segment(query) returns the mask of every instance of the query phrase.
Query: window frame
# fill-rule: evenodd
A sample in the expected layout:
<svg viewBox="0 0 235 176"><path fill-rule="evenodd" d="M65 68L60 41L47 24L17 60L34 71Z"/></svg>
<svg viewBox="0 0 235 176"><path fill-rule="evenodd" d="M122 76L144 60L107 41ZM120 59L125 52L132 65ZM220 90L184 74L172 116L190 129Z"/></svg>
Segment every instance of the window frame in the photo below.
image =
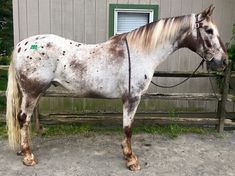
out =
<svg viewBox="0 0 235 176"><path fill-rule="evenodd" d="M109 37L113 36L115 33L115 29L118 29L116 28L117 22L117 13L120 12L125 12L132 13L130 12L143 13L150 13L150 16L148 17L153 18L152 20L154 21L158 19L158 5L134 4L109 4ZM151 14L152 12L153 14L152 16ZM150 22L150 19L149 20Z"/></svg>

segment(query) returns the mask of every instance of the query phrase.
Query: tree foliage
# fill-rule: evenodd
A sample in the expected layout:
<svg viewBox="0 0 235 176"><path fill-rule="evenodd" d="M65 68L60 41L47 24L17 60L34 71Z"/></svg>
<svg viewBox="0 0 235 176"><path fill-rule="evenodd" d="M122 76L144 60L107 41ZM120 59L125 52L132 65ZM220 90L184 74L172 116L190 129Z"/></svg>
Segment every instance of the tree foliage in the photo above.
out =
<svg viewBox="0 0 235 176"><path fill-rule="evenodd" d="M11 53L13 46L13 25L12 8L12 0L0 0L0 37L0 56L9 56Z"/></svg>

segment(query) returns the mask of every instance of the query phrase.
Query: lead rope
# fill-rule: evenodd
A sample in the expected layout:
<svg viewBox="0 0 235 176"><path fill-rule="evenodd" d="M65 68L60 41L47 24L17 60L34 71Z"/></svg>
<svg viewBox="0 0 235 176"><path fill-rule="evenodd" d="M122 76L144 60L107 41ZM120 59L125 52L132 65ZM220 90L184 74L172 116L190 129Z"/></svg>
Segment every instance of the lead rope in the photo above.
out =
<svg viewBox="0 0 235 176"><path fill-rule="evenodd" d="M126 37L125 36L125 41L127 49L128 59L128 63L129 67L128 71L129 73L128 84L128 88L129 98L131 95L131 63L130 54L128 42Z"/></svg>
<svg viewBox="0 0 235 176"><path fill-rule="evenodd" d="M163 88L172 88L182 84L192 77L198 70L200 67L201 66L202 66L205 60L203 59L198 66L193 72L193 73L188 76L187 78L180 82L174 85L169 86L161 85L158 84L152 81L151 82L152 84L158 87Z"/></svg>
<svg viewBox="0 0 235 176"><path fill-rule="evenodd" d="M204 61L206 61L206 60L203 55L202 57L201 55L202 59L202 60L198 66L189 77L188 77L182 81L174 85L169 86L161 85L158 84L152 81L150 82L154 85L161 88L172 88L182 84L192 77L198 70L201 67L199 66L203 66ZM195 29L197 30L197 40L203 39L202 38L200 34L199 29L199 28L203 27L202 26L201 22L205 19L199 20L198 21L198 16L194 17L196 18L196 25ZM203 42L202 41L203 45L203 48L205 48L205 46Z"/></svg>

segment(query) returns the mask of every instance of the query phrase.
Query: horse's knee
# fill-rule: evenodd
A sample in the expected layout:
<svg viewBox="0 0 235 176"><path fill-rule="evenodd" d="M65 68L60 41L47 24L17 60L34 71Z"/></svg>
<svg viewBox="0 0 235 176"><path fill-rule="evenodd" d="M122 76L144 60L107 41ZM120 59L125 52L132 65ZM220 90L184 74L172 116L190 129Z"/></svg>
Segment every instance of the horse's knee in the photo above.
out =
<svg viewBox="0 0 235 176"><path fill-rule="evenodd" d="M27 117L26 113L24 113L21 111L20 111L17 116L20 127L20 128L24 128L23 127L26 122Z"/></svg>

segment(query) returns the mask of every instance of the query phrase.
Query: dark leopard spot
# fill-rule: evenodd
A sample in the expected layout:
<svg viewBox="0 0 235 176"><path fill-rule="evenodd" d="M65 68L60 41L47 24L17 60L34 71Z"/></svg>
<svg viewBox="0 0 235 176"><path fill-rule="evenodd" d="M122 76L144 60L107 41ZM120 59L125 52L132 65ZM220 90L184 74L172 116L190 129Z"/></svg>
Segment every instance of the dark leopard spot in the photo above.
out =
<svg viewBox="0 0 235 176"><path fill-rule="evenodd" d="M21 47L18 48L18 54L21 50Z"/></svg>
<svg viewBox="0 0 235 176"><path fill-rule="evenodd" d="M52 45L49 41L46 46L49 48L53 47L52 46Z"/></svg>

